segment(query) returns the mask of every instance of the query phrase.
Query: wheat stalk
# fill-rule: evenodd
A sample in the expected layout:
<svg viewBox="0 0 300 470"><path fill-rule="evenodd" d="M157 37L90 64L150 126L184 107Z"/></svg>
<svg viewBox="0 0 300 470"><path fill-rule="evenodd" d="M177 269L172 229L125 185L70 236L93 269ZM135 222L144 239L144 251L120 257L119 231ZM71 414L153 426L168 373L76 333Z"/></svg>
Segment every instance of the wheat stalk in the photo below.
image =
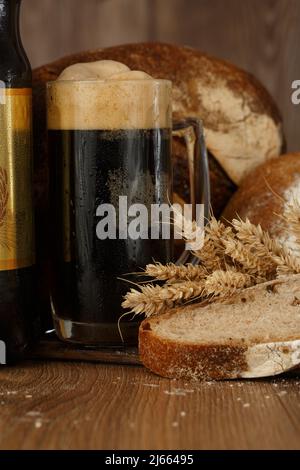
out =
<svg viewBox="0 0 300 470"><path fill-rule="evenodd" d="M223 255L215 245L213 241L206 237L203 248L201 250L193 251L193 255L197 257L201 264L205 267L208 272L212 272L216 269L220 269L224 264L225 260Z"/></svg>
<svg viewBox="0 0 300 470"><path fill-rule="evenodd" d="M274 263L268 259L263 259L256 256L254 250L248 244L244 244L239 240L233 238L231 239L224 240L225 252L234 262L239 264L242 271L248 274L253 276L257 276L261 282L267 279L267 275L270 271L274 271Z"/></svg>
<svg viewBox="0 0 300 470"><path fill-rule="evenodd" d="M172 307L173 305L168 305L160 299L159 294L161 287L152 285L146 285L140 287L140 291L131 287L130 291L125 295L122 305L123 309L128 309L136 315L143 314L147 317L165 312L168 307Z"/></svg>
<svg viewBox="0 0 300 470"><path fill-rule="evenodd" d="M170 285L163 286L161 289L160 296L161 300L169 302L176 303L193 299L198 298L202 296L204 292L204 282L198 281L199 282L191 281L186 281L184 282L178 283Z"/></svg>
<svg viewBox="0 0 300 470"><path fill-rule="evenodd" d="M230 263L230 261L226 256L225 250L224 241L233 237L233 232L231 227L226 227L221 221L217 221L213 216L205 230L206 234L205 233L204 245L202 249L193 252L193 253L207 269L207 271L212 272L218 269L225 268L226 263Z"/></svg>
<svg viewBox="0 0 300 470"><path fill-rule="evenodd" d="M205 232L204 248L193 253L200 260L201 264L196 266L190 264L178 266L172 263L165 265L158 263L146 265L145 274L166 283L162 286L151 284L140 286L139 290L132 288L125 296L122 306L135 314L145 313L146 317L163 313L175 306L180 305L187 301L200 298L212 301L215 297L224 298L230 296L243 289L257 283L262 282L271 276L294 273L300 273L300 261L284 246L279 242L271 238L268 232L264 231L260 225L254 225L247 218L245 221L234 219L231 227L226 227L223 223L212 218ZM298 240L300 240L300 203L295 201L288 209L285 216ZM188 227L187 237L191 237L194 232L194 227L192 222Z"/></svg>
<svg viewBox="0 0 300 470"><path fill-rule="evenodd" d="M292 201L286 205L283 216L283 218L287 224L290 232L294 235L295 239L295 243L300 246L300 201L295 197L293 197Z"/></svg>
<svg viewBox="0 0 300 470"><path fill-rule="evenodd" d="M149 285L141 286L139 290L133 288L125 295L122 307L137 315L143 314L147 317L154 315L166 313L164 312L187 301L211 296L211 300L215 297L227 297L248 286L252 285L253 281L250 275L238 272L231 269L226 271L222 270L217 270L206 278L208 279L199 282L191 281L187 281L170 285L159 286L150 284Z"/></svg>
<svg viewBox="0 0 300 470"><path fill-rule="evenodd" d="M217 270L207 277L205 284L205 291L207 295L218 296L224 297L233 295L233 294L242 289L251 285L252 285L253 281L250 275L243 273L231 269L226 271L222 270Z"/></svg>
<svg viewBox="0 0 300 470"><path fill-rule="evenodd" d="M144 313L146 317L164 313L169 309L185 301L200 297L203 293L204 287L204 283L199 282L185 281L187 282L170 285L160 286L149 284L150 285L141 286L139 290L132 288L125 296L122 305L123 308L128 309L133 313L138 315Z"/></svg>
<svg viewBox="0 0 300 470"><path fill-rule="evenodd" d="M200 280L206 277L207 272L204 266L188 264L184 265L176 265L173 263L169 263L165 265L158 262L154 264L148 264L145 269L145 274L157 280L161 280L171 282L186 280Z"/></svg>
<svg viewBox="0 0 300 470"><path fill-rule="evenodd" d="M210 240L214 242L216 247L222 252L224 251L224 245L223 240L231 239L233 236L233 232L231 227L229 226L225 226L221 221L217 221L213 216L209 224L207 225L206 232Z"/></svg>
<svg viewBox="0 0 300 470"><path fill-rule="evenodd" d="M263 259L267 259L273 262L279 273L285 272L285 274L292 273L300 273L300 263L292 254L289 250L278 241L271 238L268 232L263 231L262 227L259 225L256 226L247 219L245 221L233 219L232 223L237 233L237 237L244 243L250 246L257 257Z"/></svg>
<svg viewBox="0 0 300 470"><path fill-rule="evenodd" d="M283 251L281 255L280 256L274 255L273 257L274 261L277 265L277 274L280 275L295 274L299 274L300 272L300 264L299 259L298 259L288 250L284 247L283 246Z"/></svg>

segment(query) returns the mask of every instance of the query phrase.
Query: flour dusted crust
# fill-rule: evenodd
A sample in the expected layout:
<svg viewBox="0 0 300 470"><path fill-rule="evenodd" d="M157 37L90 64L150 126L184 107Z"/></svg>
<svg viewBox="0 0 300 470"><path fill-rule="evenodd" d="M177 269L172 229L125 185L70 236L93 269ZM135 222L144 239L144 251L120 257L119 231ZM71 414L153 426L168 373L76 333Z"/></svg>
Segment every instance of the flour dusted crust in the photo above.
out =
<svg viewBox="0 0 300 470"><path fill-rule="evenodd" d="M159 375L170 378L180 378L194 380L215 380L274 376L283 373L300 365L300 328L295 332L295 325L299 325L299 312L294 311L298 316L298 320L288 334L283 338L280 332L267 340L258 335L256 340L247 341L247 338L230 337L230 331L224 332L224 338L213 342L208 334L207 340L195 341L175 338L170 329L166 328L163 334L155 327L166 319L172 321L172 317L176 317L178 325L181 321L180 316L184 312L191 315L201 315L201 307L191 306L186 308L176 309L167 314L144 320L140 326L139 335L139 346L140 356L143 364L153 372ZM293 292L300 292L300 275L296 275L258 285L245 290L225 301L219 301L209 307L212 311L215 305L231 305L240 304L239 308L243 308L245 300L255 302L262 292L268 291L272 295L284 295L289 289ZM247 325L247 312L242 312L245 316L245 325ZM187 328L186 321L182 325L183 330ZM263 304L259 307L263 314ZM282 301L285 303L289 295ZM257 309L257 304L252 306Z"/></svg>
<svg viewBox="0 0 300 470"><path fill-rule="evenodd" d="M240 376L244 378L254 378L265 377L269 375L277 375L294 368L300 365L300 338L299 340L275 342L273 343L267 343L254 345L248 348L245 354L246 358L247 368L245 371L241 372Z"/></svg>
<svg viewBox="0 0 300 470"><path fill-rule="evenodd" d="M300 153L292 153L281 156L279 159L274 159L261 165L250 173L245 180L241 183L240 187L228 204L223 214L224 219L230 221L238 216L244 219L249 218L252 223L261 225L263 229L268 231L272 237L277 239L283 243L290 249L296 253L297 249L294 238L291 234L284 220L281 216L294 199L300 201Z"/></svg>

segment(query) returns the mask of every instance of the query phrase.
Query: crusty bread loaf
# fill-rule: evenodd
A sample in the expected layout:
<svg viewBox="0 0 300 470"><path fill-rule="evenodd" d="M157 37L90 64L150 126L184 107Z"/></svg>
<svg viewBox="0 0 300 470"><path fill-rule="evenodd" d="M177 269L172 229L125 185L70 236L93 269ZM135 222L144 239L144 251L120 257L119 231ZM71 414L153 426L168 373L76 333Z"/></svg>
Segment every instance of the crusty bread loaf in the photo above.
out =
<svg viewBox="0 0 300 470"><path fill-rule="evenodd" d="M154 372L165 377L202 380L266 377L279 374L300 365L300 275L295 275L262 284L246 289L227 300L219 301L205 306L193 305L176 309L167 314L144 320L140 326L139 339L140 358L145 366Z"/></svg>
<svg viewBox="0 0 300 470"><path fill-rule="evenodd" d="M171 79L174 85L173 100L174 117L198 116L203 119L206 133L207 146L210 151L212 182L212 205L216 215L219 214L243 176L260 163L280 154L283 143L281 120L278 110L271 97L258 81L249 74L228 63L208 56L192 48L156 43L137 44L125 45L75 54L34 70L34 136L36 176L36 196L39 204L45 203L47 186L47 172L48 164L46 142L45 81L56 79L64 68L74 63L108 59L123 62L132 69L142 70L157 78ZM177 142L173 148L177 164L186 152ZM176 190L180 191L180 174L187 175L182 162L182 172L177 172ZM182 190L181 196L186 196Z"/></svg>
<svg viewBox="0 0 300 470"><path fill-rule="evenodd" d="M293 238L282 216L288 204L292 203L294 197L300 202L300 153L292 153L283 156L278 159L274 159L260 166L248 175L230 201L223 213L223 218L229 221L238 216L244 219L248 217L253 224L261 224L263 229L268 231L272 237L278 239L282 242L289 248L293 250L296 249Z"/></svg>

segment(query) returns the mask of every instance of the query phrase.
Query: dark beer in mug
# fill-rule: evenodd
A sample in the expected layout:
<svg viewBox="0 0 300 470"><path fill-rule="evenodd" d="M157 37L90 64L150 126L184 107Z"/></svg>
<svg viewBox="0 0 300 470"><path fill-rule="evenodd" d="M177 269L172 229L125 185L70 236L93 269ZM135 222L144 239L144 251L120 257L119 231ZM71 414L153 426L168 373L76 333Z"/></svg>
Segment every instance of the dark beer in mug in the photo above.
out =
<svg viewBox="0 0 300 470"><path fill-rule="evenodd" d="M119 345L121 340L118 328L118 321L123 312L121 307L122 299L131 286L127 281L136 281L140 278L127 274L139 271L154 260L166 263L172 259L172 240L163 238L151 239L151 208L153 204L168 204L172 196L170 95L172 86L168 81L137 80L133 81L62 81L52 82L48 87L48 112L49 146L51 165L51 185L53 261L53 270L51 294L55 325L59 336L63 339L88 345ZM120 218L126 217L125 207L120 201L119 196L126 196L126 209L135 204L143 204L149 211L149 232L134 240L124 232L120 233ZM109 204L116 209L115 228L113 235L104 239L98 232L104 212L105 204ZM120 323L122 334L126 343L136 343L138 322L129 317ZM131 220L129 216L125 221L127 228Z"/></svg>

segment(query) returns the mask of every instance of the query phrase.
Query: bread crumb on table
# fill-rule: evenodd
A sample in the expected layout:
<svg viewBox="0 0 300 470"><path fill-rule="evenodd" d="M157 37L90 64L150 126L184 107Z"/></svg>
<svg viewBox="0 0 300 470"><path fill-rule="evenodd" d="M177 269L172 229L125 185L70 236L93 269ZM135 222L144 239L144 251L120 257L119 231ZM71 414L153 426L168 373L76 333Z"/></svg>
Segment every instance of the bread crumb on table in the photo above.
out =
<svg viewBox="0 0 300 470"><path fill-rule="evenodd" d="M145 383L141 385L144 385L142 386L153 388L157 388L160 386L157 384Z"/></svg>
<svg viewBox="0 0 300 470"><path fill-rule="evenodd" d="M40 416L41 414L41 412L33 410L28 412L25 414L28 416L36 417L34 416Z"/></svg>
<svg viewBox="0 0 300 470"><path fill-rule="evenodd" d="M37 428L37 429L42 427L42 420L41 419L37 419L35 422L35 428Z"/></svg>

